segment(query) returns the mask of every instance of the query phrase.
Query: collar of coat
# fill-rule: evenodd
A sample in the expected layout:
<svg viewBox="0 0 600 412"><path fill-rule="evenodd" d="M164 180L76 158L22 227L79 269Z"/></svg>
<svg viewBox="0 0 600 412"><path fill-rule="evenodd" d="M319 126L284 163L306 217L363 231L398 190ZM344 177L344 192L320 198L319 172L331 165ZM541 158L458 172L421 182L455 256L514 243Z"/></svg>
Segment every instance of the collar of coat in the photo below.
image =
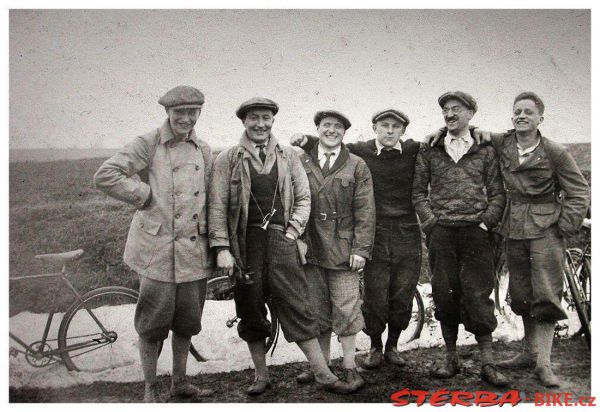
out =
<svg viewBox="0 0 600 412"><path fill-rule="evenodd" d="M510 160L511 169L514 170L521 169L534 168L539 163L545 160L547 154L545 150L541 151L540 148L545 149L547 140L542 136L539 130L537 132L537 136L539 140L539 144L532 153L523 163L519 163L519 156L518 151L516 131L513 129L507 131L502 149L503 155Z"/></svg>
<svg viewBox="0 0 600 412"><path fill-rule="evenodd" d="M340 152L331 168L325 177L334 173L344 165L346 161L349 157L349 151L346 146L343 142L341 145ZM312 149L309 154L315 164L317 169L321 170L320 165L318 158L318 143Z"/></svg>
<svg viewBox="0 0 600 412"><path fill-rule="evenodd" d="M160 145L168 142L176 138L170 126L169 119L167 119L160 128ZM192 130L185 141L190 141L195 144L196 147L199 147L199 143L194 129Z"/></svg>
<svg viewBox="0 0 600 412"><path fill-rule="evenodd" d="M246 131L244 131L240 139L237 151L237 155L242 157L244 159L249 159L255 170L259 171L259 173L269 173L272 167L275 163L277 159L277 156L285 157L285 153L280 145L278 141L272 133L270 134L266 148L266 158L264 166L260 158L254 142L248 138Z"/></svg>

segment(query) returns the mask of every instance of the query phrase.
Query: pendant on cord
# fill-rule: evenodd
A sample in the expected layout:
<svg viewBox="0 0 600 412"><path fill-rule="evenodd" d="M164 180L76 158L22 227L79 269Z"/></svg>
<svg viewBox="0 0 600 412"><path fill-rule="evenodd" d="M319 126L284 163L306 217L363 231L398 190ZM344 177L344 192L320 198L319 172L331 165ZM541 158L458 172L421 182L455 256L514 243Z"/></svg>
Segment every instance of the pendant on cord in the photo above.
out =
<svg viewBox="0 0 600 412"><path fill-rule="evenodd" d="M270 212L265 215L261 224L261 229L265 230L266 231L271 219L273 219L272 218L277 210L276 209L272 209L271 212Z"/></svg>

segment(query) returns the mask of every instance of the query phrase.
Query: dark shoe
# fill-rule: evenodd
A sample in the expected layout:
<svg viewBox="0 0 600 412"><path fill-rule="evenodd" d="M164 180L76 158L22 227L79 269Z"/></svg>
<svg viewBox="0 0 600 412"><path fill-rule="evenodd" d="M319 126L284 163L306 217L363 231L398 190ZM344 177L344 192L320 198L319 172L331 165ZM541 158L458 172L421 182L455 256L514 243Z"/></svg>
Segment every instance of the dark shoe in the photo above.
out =
<svg viewBox="0 0 600 412"><path fill-rule="evenodd" d="M160 391L160 387L158 382L152 384L149 388L145 389L145 390L143 402L146 403L163 403L163 400Z"/></svg>
<svg viewBox="0 0 600 412"><path fill-rule="evenodd" d="M364 379L361 376L356 368L349 369L344 367L343 371L344 379L351 387L353 392L356 391L362 387L365 383Z"/></svg>
<svg viewBox="0 0 600 412"><path fill-rule="evenodd" d="M350 383L338 379L330 383L325 384L319 383L317 385L318 388L329 392L341 394L348 394L356 391Z"/></svg>
<svg viewBox="0 0 600 412"><path fill-rule="evenodd" d="M373 369L377 368L381 365L383 357L382 348L372 347L368 354L362 362L362 366L367 369Z"/></svg>
<svg viewBox="0 0 600 412"><path fill-rule="evenodd" d="M495 367L496 366L508 369L515 369L513 370L521 369L525 369L532 368L536 366L537 354L533 354L526 352L522 352L512 358L502 361L495 363Z"/></svg>
<svg viewBox="0 0 600 412"><path fill-rule="evenodd" d="M296 379L297 383L302 384L306 384L311 383L315 381L315 376L313 372L309 370L310 371L305 371L296 376Z"/></svg>
<svg viewBox="0 0 600 412"><path fill-rule="evenodd" d="M485 364L487 365L482 366L480 374L482 379L487 382L495 386L500 387L507 386L509 382L508 378L497 369L494 365L490 364Z"/></svg>
<svg viewBox="0 0 600 412"><path fill-rule="evenodd" d="M206 397L210 396L214 394L214 390L210 389L202 389L186 381L182 381L177 383L172 384L170 392L172 397L189 398L193 397L194 398Z"/></svg>
<svg viewBox="0 0 600 412"><path fill-rule="evenodd" d="M447 358L444 364L436 367L431 371L431 376L438 378L449 378L454 376L460 373L461 369L459 361L457 358Z"/></svg>
<svg viewBox="0 0 600 412"><path fill-rule="evenodd" d="M271 384L270 380L255 380L248 388L246 392L247 392L248 395L253 396L261 395L263 393L269 388L271 388Z"/></svg>
<svg viewBox="0 0 600 412"><path fill-rule="evenodd" d="M386 349L384 356L384 358L388 363L399 366L403 366L406 365L406 361L400 354L397 349L398 348L389 348L391 349Z"/></svg>
<svg viewBox="0 0 600 412"><path fill-rule="evenodd" d="M560 381L553 372L550 365L543 365L535 368L535 373L541 382L545 387L560 387Z"/></svg>

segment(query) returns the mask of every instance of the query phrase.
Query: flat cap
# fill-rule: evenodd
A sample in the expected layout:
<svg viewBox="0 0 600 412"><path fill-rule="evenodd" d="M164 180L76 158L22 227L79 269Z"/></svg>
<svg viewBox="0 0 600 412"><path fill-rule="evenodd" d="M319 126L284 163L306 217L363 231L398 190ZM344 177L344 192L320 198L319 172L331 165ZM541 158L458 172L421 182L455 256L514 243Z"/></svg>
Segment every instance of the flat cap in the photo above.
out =
<svg viewBox="0 0 600 412"><path fill-rule="evenodd" d="M401 122L407 127L410 121L407 115L400 111L392 108L388 108L377 112L373 114L372 119L372 123L376 123L380 119L387 117L393 117L397 119Z"/></svg>
<svg viewBox="0 0 600 412"><path fill-rule="evenodd" d="M242 120L244 120L245 115L250 109L257 108L264 108L268 109L272 111L273 115L276 115L279 109L278 104L272 100L266 98L258 97L254 97L242 103L236 111L236 116Z"/></svg>
<svg viewBox="0 0 600 412"><path fill-rule="evenodd" d="M442 109L447 100L454 98L458 100L465 104L466 107L476 112L477 110L477 103L475 99L470 95L464 92L460 91L455 91L451 92L447 92L442 95L438 98L438 102Z"/></svg>
<svg viewBox="0 0 600 412"><path fill-rule="evenodd" d="M185 106L185 107L192 107L200 108L204 103L204 94L195 88L190 86L178 86L165 93L157 102L166 108Z"/></svg>
<svg viewBox="0 0 600 412"><path fill-rule="evenodd" d="M335 110L323 110L317 112L314 117L314 124L319 127L320 121L326 117L334 117L340 120L344 126L346 130L351 127L351 123L347 117L341 113Z"/></svg>

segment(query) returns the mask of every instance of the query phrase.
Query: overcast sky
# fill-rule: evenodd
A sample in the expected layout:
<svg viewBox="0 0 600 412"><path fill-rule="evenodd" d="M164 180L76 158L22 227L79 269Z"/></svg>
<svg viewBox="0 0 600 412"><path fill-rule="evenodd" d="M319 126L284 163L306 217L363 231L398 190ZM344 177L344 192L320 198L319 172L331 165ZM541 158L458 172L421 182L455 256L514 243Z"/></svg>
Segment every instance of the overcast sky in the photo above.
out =
<svg viewBox="0 0 600 412"><path fill-rule="evenodd" d="M460 89L473 94L480 108L472 123L494 131L511 128L510 118L513 98L521 91L532 90L541 95L546 104L546 119L541 128L545 135L563 143L591 141L590 111L590 12L585 10L424 10L229 10L157 11L89 10L75 11L11 10L9 23L10 59L10 148L114 148L161 125L166 113L156 100L170 88L189 83L203 91L207 100L196 128L201 138L216 146L234 145L243 129L234 112L241 102L253 96L269 97L280 104L273 131L285 143L294 131L315 132L312 116L318 109L331 108L346 113L354 125L347 133L347 141L373 138L370 119L373 111L392 106L405 112L412 120L405 136L417 140L443 123L437 99L444 91Z"/></svg>

